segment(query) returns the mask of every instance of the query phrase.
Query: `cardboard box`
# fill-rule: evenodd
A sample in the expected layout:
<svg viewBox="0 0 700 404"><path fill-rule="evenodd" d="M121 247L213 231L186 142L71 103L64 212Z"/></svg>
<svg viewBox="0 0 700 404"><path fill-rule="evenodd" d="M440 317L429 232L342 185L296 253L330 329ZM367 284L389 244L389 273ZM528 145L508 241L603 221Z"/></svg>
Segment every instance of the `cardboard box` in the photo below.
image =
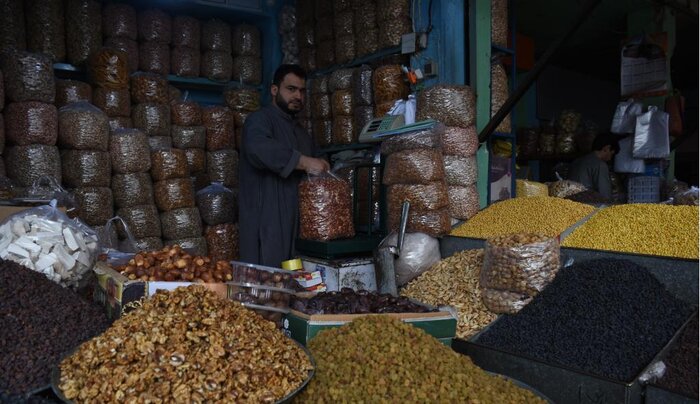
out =
<svg viewBox="0 0 700 404"><path fill-rule="evenodd" d="M284 329L289 336L305 346L312 339L322 330L341 326L358 318L367 315L378 315L394 317L420 328L443 343L449 346L456 334L457 318L455 312L446 307L437 312L423 313L396 313L374 314L338 314L308 315L292 309L283 322Z"/></svg>
<svg viewBox="0 0 700 404"><path fill-rule="evenodd" d="M195 284L190 282L178 282L130 280L125 276L113 269L103 262L98 262L94 269L98 282L93 291L93 300L105 307L108 318L113 320L119 318L122 314L141 306L144 300L156 293L158 289L172 290L182 286L186 287ZM229 298L228 285L224 283L197 283L197 285L205 286L223 298Z"/></svg>
<svg viewBox="0 0 700 404"><path fill-rule="evenodd" d="M332 260L308 257L301 257L304 271L309 272L320 271L328 291L338 291L345 287L349 287L357 291L361 290L376 291L377 287L374 263L372 258L358 258L338 259Z"/></svg>

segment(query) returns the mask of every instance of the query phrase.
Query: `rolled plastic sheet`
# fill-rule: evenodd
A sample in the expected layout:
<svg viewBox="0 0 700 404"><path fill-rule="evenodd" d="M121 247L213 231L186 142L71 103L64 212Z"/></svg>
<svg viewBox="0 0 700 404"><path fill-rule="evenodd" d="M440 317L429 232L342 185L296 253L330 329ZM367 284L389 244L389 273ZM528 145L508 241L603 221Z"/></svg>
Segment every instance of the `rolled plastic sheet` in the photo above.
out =
<svg viewBox="0 0 700 404"><path fill-rule="evenodd" d="M154 195L153 184L149 173L143 172L140 173L116 174L112 176L111 185L115 206L118 208L125 208L142 205L154 205Z"/></svg>
<svg viewBox="0 0 700 404"><path fill-rule="evenodd" d="M34 101L9 103L4 113L5 123L5 134L6 140L9 144L24 146L34 144L39 144L52 146L56 144L58 135L58 114L55 106L51 104Z"/></svg>
<svg viewBox="0 0 700 404"><path fill-rule="evenodd" d="M62 147L74 149L107 151L109 147L109 124L107 115L98 108L91 104L86 102L77 102L62 107L58 112L58 142Z"/></svg>
<svg viewBox="0 0 700 404"><path fill-rule="evenodd" d="M61 157L62 177L63 185L71 188L84 187L109 187L111 178L111 167L110 152L65 149L61 151Z"/></svg>

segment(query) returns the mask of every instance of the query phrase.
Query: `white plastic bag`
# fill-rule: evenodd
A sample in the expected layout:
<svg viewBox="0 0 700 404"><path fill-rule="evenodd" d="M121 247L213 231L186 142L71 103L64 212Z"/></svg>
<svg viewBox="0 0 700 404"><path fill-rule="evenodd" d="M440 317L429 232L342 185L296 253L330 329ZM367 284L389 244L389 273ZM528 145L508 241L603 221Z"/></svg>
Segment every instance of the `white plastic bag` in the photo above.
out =
<svg viewBox="0 0 700 404"><path fill-rule="evenodd" d="M621 134L634 133L635 131L636 120L638 115L642 114L643 104L639 102L635 102L632 98L628 100L618 103L613 119L610 132Z"/></svg>
<svg viewBox="0 0 700 404"><path fill-rule="evenodd" d="M406 284L427 270L441 259L438 239L423 233L406 233L400 256L394 262L396 281L396 285L399 287ZM382 244L396 247L398 238L396 232L392 232Z"/></svg>
<svg viewBox="0 0 700 404"><path fill-rule="evenodd" d="M619 141L620 152L615 155L614 164L614 171L618 173L644 173L645 169L645 164L643 159L635 159L632 154L633 140L632 135Z"/></svg>
<svg viewBox="0 0 700 404"><path fill-rule="evenodd" d="M642 114L637 117L632 155L636 158L667 158L670 154L670 147L668 127L668 123L669 117L668 113L658 110L657 106L651 106L647 113Z"/></svg>

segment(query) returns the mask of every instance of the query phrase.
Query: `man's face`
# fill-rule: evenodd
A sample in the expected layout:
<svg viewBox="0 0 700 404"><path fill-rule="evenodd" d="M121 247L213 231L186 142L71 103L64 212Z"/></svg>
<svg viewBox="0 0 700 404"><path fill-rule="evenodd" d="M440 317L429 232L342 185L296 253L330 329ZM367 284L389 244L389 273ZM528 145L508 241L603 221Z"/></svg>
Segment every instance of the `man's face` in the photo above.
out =
<svg viewBox="0 0 700 404"><path fill-rule="evenodd" d="M306 90L305 85L305 80L292 73L288 73L283 79L279 86L273 85L271 87L271 93L277 106L285 112L289 114L295 114L302 110Z"/></svg>
<svg viewBox="0 0 700 404"><path fill-rule="evenodd" d="M613 148L609 145L607 145L603 147L601 155L601 159L606 162L608 162L612 160L615 154Z"/></svg>

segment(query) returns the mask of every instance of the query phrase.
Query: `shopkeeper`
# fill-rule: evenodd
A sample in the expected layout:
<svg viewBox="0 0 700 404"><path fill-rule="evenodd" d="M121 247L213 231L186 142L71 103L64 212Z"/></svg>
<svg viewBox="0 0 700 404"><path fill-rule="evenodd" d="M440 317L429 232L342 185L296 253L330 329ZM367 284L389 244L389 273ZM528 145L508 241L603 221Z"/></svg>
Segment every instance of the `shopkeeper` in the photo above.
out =
<svg viewBox="0 0 700 404"><path fill-rule="evenodd" d="M284 64L275 71L270 90L273 103L252 114L246 119L243 129L239 168L239 244L241 261L277 267L294 255L294 242L298 227L298 185L304 173L319 174L328 170L330 166L326 160L314 157L315 147L312 137L298 123L296 115L304 106L306 73L300 66Z"/></svg>
<svg viewBox="0 0 700 404"><path fill-rule="evenodd" d="M588 154L573 161L569 173L569 179L581 183L589 189L596 191L609 200L612 196L612 188L609 173L608 164L620 150L617 138L614 134L598 134L594 140L592 147L593 151Z"/></svg>

